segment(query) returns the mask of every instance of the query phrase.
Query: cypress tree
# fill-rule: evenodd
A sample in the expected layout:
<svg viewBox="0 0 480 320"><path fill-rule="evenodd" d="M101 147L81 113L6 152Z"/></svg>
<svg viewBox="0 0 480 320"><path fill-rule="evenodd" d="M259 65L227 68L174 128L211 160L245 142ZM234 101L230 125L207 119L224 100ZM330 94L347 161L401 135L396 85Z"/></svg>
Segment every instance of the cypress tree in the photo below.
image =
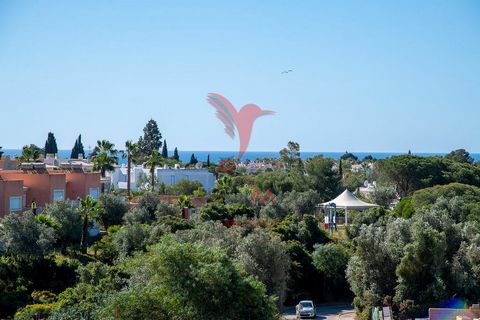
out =
<svg viewBox="0 0 480 320"><path fill-rule="evenodd" d="M343 170L342 163L342 159L340 159L339 162L339 174L341 179L343 179Z"/></svg>
<svg viewBox="0 0 480 320"><path fill-rule="evenodd" d="M198 161L193 152L191 156L190 163L192 165L196 165L194 164L198 163Z"/></svg>
<svg viewBox="0 0 480 320"><path fill-rule="evenodd" d="M162 150L162 155L164 158L168 158L168 152L166 140L164 140Z"/></svg>
<svg viewBox="0 0 480 320"><path fill-rule="evenodd" d="M58 154L58 149L56 140L54 135L51 131L50 133L49 131L47 139L45 143L45 155L48 154Z"/></svg>
<svg viewBox="0 0 480 320"><path fill-rule="evenodd" d="M206 165L208 168L210 165L210 156L208 153Z"/></svg>
<svg viewBox="0 0 480 320"><path fill-rule="evenodd" d="M75 140L75 142L74 147L73 147L71 152L70 159L78 159L78 140Z"/></svg>
<svg viewBox="0 0 480 320"><path fill-rule="evenodd" d="M70 158L73 159L77 159L79 158L79 154L81 154L84 156L85 156L84 149L83 145L81 141L81 134L80 134L75 142L74 146L72 150Z"/></svg>
<svg viewBox="0 0 480 320"><path fill-rule="evenodd" d="M179 161L179 156L177 147L175 147L173 155L173 159L177 161Z"/></svg>
<svg viewBox="0 0 480 320"><path fill-rule="evenodd" d="M81 140L81 134L79 134L78 141L78 154L82 154L85 158L85 153L83 144Z"/></svg>

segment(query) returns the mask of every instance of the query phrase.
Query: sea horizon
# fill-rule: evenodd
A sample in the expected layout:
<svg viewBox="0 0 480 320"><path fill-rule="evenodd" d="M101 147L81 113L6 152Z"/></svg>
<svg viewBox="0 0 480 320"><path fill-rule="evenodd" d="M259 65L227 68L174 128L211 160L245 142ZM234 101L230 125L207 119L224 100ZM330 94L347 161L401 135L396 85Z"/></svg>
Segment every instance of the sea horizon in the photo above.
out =
<svg viewBox="0 0 480 320"><path fill-rule="evenodd" d="M238 156L238 151L213 151L190 150L182 151L178 151L180 160L183 162L189 162L192 154L194 154L198 161L207 161L208 156L210 156L210 162L215 163L222 159L234 158ZM280 156L278 151L248 151L243 154L242 160L248 160L252 161L264 158L279 158ZM299 153L303 160L310 158L314 156L321 155L328 158L338 159L346 152L324 151L304 151ZM351 153L355 155L360 160L369 155L377 159L384 159L389 157L404 154L408 152L356 152L352 151ZM22 151L21 149L2 149L4 156L8 156L11 158L21 155ZM424 156L445 156L448 152L412 152L413 155ZM71 150L61 149L63 150L59 150L59 158L65 159L70 157ZM475 161L480 161L480 153L469 153ZM121 164L126 163L126 159L119 157L119 163ZM169 157L173 156L173 151L169 151ZM86 150L86 157L92 151Z"/></svg>

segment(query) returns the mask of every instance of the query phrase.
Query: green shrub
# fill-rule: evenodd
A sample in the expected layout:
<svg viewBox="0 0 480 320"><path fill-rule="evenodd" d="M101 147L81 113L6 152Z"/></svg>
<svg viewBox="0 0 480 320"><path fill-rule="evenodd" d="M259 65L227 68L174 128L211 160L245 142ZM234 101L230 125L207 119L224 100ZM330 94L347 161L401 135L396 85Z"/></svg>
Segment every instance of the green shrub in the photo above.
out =
<svg viewBox="0 0 480 320"><path fill-rule="evenodd" d="M103 194L100 199L101 205L104 210L100 212L100 219L103 225L107 230L110 225L117 225L121 223L124 215L127 211L127 207L125 203L118 196L110 194Z"/></svg>
<svg viewBox="0 0 480 320"><path fill-rule="evenodd" d="M412 197L407 197L403 199L395 206L394 212L395 216L405 218L403 219L408 219L412 217L415 211L415 209L412 203Z"/></svg>
<svg viewBox="0 0 480 320"><path fill-rule="evenodd" d="M113 226L108 227L107 231L109 235L110 234L113 234L120 230L122 226L120 225L111 225Z"/></svg>
<svg viewBox="0 0 480 320"><path fill-rule="evenodd" d="M200 209L199 214L200 218L204 221L212 221L230 219L232 218L226 206L222 204L214 202L207 204Z"/></svg>
<svg viewBox="0 0 480 320"><path fill-rule="evenodd" d="M29 305L23 308L15 314L14 320L26 320L45 319L51 314L53 306L53 304L32 304L34 305Z"/></svg>
<svg viewBox="0 0 480 320"><path fill-rule="evenodd" d="M150 192L146 192L139 201L138 208L145 210L150 216L153 220L154 219L155 213L156 210L161 201L159 195L156 193Z"/></svg>
<svg viewBox="0 0 480 320"><path fill-rule="evenodd" d="M173 233L177 232L179 230L186 230L191 229L194 227L192 222L179 217L173 216L161 216L157 221L157 225L165 227L164 231L165 230L167 230Z"/></svg>
<svg viewBox="0 0 480 320"><path fill-rule="evenodd" d="M56 295L53 293L49 291L45 290L41 291L33 291L31 295L32 298L35 303L51 303L55 301L56 299Z"/></svg>

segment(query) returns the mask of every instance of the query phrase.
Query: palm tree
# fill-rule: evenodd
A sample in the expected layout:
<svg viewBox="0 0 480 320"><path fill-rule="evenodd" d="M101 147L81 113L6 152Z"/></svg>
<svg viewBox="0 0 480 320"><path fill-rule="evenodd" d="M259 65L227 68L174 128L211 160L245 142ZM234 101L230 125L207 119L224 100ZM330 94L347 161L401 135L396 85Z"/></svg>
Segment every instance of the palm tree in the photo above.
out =
<svg viewBox="0 0 480 320"><path fill-rule="evenodd" d="M131 168L132 162L138 160L138 147L136 143L134 143L130 140L127 140L125 144L125 152L123 152L122 156L127 158L127 197L130 198L131 194Z"/></svg>
<svg viewBox="0 0 480 320"><path fill-rule="evenodd" d="M106 172L114 170L114 165L118 164L118 160L117 155L118 151L114 148L114 144L106 140L99 140L93 151L91 155L92 160L94 164L94 171L101 171L101 177L105 179ZM105 184L106 183L102 182L101 187L102 188L101 192L104 193L105 191Z"/></svg>
<svg viewBox="0 0 480 320"><path fill-rule="evenodd" d="M227 176L224 176L217 180L216 185L214 189L214 193L216 194L218 198L222 200L223 204L225 201L226 195L232 191L233 181L231 177Z"/></svg>
<svg viewBox="0 0 480 320"><path fill-rule="evenodd" d="M187 217L187 215L188 209L192 207L192 205L191 201L189 197L185 195L181 195L178 199L177 201L177 205L181 207L182 211L182 218L186 219Z"/></svg>
<svg viewBox="0 0 480 320"><path fill-rule="evenodd" d="M99 201L95 200L89 196L84 199L78 198L80 204L79 211L83 221L81 241L80 244L83 252L85 253L87 249L87 244L88 222L91 220L96 220L103 209L100 206Z"/></svg>
<svg viewBox="0 0 480 320"><path fill-rule="evenodd" d="M117 157L109 155L109 154L105 152L101 152L94 157L93 160L94 165L93 170L102 172L101 173L101 177L104 178L106 177L106 172L108 171L112 171L114 168L114 164L115 166L118 162L118 161ZM106 183L102 182L101 187L102 188L101 192L104 193L105 191L105 184Z"/></svg>
<svg viewBox="0 0 480 320"><path fill-rule="evenodd" d="M150 156L148 157L146 162L146 166L150 168L150 173L151 181L152 191L154 191L155 177L155 167L162 165L164 160L163 158L157 150L154 150Z"/></svg>
<svg viewBox="0 0 480 320"><path fill-rule="evenodd" d="M26 162L35 161L39 159L40 155L40 148L34 145L30 145L30 146L27 145L22 148L22 154L19 159L22 162Z"/></svg>
<svg viewBox="0 0 480 320"><path fill-rule="evenodd" d="M31 160L32 156L30 148L29 148L26 146L25 145L22 149L22 153L19 159L22 162L29 162Z"/></svg>
<svg viewBox="0 0 480 320"><path fill-rule="evenodd" d="M116 155L118 152L119 151L114 148L116 146L111 142L107 140L98 140L97 143L97 145L95 146L91 155L93 157L98 154L102 152L106 152L112 155Z"/></svg>

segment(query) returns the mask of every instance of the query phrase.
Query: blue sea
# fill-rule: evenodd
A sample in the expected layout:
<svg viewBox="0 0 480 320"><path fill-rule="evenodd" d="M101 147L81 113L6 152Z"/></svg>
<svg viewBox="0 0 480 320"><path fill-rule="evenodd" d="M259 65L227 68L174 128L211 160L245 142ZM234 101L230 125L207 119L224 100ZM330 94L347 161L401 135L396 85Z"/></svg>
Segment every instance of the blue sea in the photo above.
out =
<svg viewBox="0 0 480 320"><path fill-rule="evenodd" d="M192 154L193 153L199 161L206 161L208 156L210 156L210 162L215 163L222 159L232 158L237 156L239 152L233 151L179 151L179 157L184 162L189 162ZM279 158L279 151L247 151L242 158L242 160L249 160L253 161L262 158ZM351 152L360 159L363 159L365 156L370 155L377 159L384 159L396 155L404 154L406 153L392 152ZM301 158L306 159L315 156L320 155L331 158L338 159L345 153L343 152L322 152L301 152ZM12 158L17 155L17 156L21 155L21 149L3 149L4 155L8 155ZM59 150L59 158L69 158L71 151L69 150ZM443 156L447 153L412 153L421 156ZM472 153L471 155L476 161L480 161L480 153ZM120 163L126 163L126 159L119 158ZM170 156L172 156L174 152L169 152Z"/></svg>

